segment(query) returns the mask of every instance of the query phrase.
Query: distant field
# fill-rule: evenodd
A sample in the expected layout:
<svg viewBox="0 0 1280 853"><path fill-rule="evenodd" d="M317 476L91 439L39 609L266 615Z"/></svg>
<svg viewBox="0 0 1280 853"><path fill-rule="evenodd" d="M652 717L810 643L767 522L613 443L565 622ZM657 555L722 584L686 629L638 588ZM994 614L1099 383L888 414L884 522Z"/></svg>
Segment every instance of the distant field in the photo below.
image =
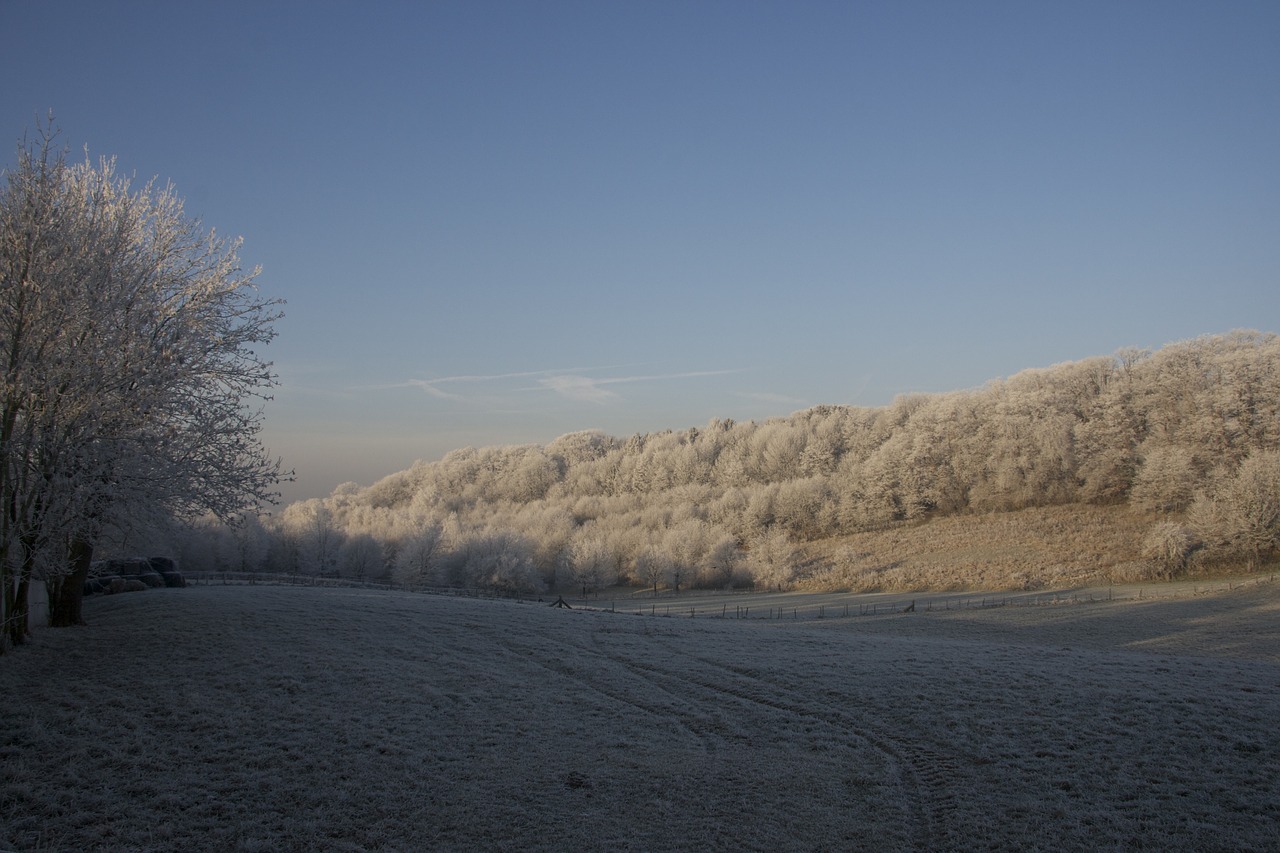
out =
<svg viewBox="0 0 1280 853"><path fill-rule="evenodd" d="M1174 597L1031 607L919 608L912 614L843 617L838 603L821 619L664 617L375 591L271 587L201 587L90 599L85 629L38 631L36 643L0 658L0 688L7 698L0 735L0 849L79 850L1039 850L1277 850L1280 844L1280 584L1257 582L1203 594L1179 586ZM778 610L802 597L725 597L720 608L731 616L742 603Z"/></svg>

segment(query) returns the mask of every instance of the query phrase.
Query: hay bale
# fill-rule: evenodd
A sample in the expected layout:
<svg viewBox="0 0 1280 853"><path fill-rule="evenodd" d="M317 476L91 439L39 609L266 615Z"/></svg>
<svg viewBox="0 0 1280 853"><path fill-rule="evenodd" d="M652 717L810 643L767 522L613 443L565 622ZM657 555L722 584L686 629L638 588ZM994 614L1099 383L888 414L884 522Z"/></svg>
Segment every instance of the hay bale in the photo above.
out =
<svg viewBox="0 0 1280 853"><path fill-rule="evenodd" d="M118 558L93 561L91 568L91 575L112 575L129 576L141 573L149 573L154 571L148 558Z"/></svg>
<svg viewBox="0 0 1280 853"><path fill-rule="evenodd" d="M153 570L163 578L166 587L175 588L185 587L185 580L178 570L176 561L168 557L151 557L149 561Z"/></svg>
<svg viewBox="0 0 1280 853"><path fill-rule="evenodd" d="M168 572L177 572L177 562L171 557L153 556L148 561L153 570L161 574Z"/></svg>
<svg viewBox="0 0 1280 853"><path fill-rule="evenodd" d="M124 579L124 586L123 591L128 592L141 591L145 591L150 588L147 583L144 582L135 578L130 578L128 579Z"/></svg>
<svg viewBox="0 0 1280 853"><path fill-rule="evenodd" d="M128 580L136 581L142 583L145 587L152 588L162 588L166 586L165 579L158 574L152 571L123 576Z"/></svg>
<svg viewBox="0 0 1280 853"><path fill-rule="evenodd" d="M134 557L130 558L117 558L95 561L91 567L89 580L85 583L85 594L110 593L124 591L112 583L112 578L121 578L126 582L135 581L147 588L185 587L185 580L177 570L177 561L167 557L155 557L149 558Z"/></svg>

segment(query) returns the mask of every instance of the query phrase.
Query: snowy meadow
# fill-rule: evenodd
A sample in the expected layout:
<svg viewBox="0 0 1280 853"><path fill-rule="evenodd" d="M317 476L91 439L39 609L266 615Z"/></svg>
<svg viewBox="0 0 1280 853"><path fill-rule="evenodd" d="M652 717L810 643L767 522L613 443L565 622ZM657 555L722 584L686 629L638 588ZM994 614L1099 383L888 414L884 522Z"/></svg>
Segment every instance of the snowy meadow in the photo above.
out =
<svg viewBox="0 0 1280 853"><path fill-rule="evenodd" d="M0 733L0 848L22 850L973 850L1273 850L1280 847L1280 585L1263 582L1198 595L1040 607L948 609L812 620L665 617L369 590L211 586L86 600L87 627L45 631L0 662L0 688L9 696Z"/></svg>

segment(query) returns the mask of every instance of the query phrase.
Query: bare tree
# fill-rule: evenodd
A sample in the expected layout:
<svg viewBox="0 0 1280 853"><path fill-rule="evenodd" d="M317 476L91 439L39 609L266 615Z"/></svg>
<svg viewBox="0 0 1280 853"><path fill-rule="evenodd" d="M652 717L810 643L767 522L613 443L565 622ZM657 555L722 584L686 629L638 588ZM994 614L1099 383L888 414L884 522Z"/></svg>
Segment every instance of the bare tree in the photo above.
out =
<svg viewBox="0 0 1280 853"><path fill-rule="evenodd" d="M96 541L106 527L133 514L162 511L181 518L208 512L224 518L274 498L281 466L267 455L258 438L266 393L277 381L255 349L273 339L279 304L260 298L252 284L258 272L241 270L237 241L226 241L188 217L172 188L148 184L135 191L110 160L69 165L53 147L53 132L45 132L38 143L23 147L0 195L0 319L5 355L0 424L0 495L7 510L0 533L0 564L21 566L16 578L5 577L6 614L18 612L22 586L41 575L49 586L52 625L80 622L80 595ZM9 639L18 641L26 626L9 624Z"/></svg>

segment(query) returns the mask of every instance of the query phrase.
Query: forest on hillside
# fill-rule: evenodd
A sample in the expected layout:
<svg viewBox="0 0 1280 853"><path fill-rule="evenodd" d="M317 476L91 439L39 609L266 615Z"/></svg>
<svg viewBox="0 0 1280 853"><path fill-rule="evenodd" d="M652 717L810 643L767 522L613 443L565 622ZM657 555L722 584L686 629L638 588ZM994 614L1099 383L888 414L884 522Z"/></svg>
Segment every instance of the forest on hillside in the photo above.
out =
<svg viewBox="0 0 1280 853"><path fill-rule="evenodd" d="M620 583L656 588L788 587L796 581L796 548L816 540L965 514L987 514L1072 504L1112 506L1150 518L1142 549L1154 576L1173 576L1197 558L1255 564L1274 552L1280 532L1280 336L1240 330L1170 344L1155 351L1131 350L1021 372L972 390L901 396L882 408L824 405L761 422L710 421L706 426L618 438L595 431L569 433L547 444L461 448L434 462L420 461L367 487L344 483L327 498L294 503L273 517L199 526L174 543L186 570L280 571L393 579L412 586L474 586L534 592L571 584L586 591Z"/></svg>

